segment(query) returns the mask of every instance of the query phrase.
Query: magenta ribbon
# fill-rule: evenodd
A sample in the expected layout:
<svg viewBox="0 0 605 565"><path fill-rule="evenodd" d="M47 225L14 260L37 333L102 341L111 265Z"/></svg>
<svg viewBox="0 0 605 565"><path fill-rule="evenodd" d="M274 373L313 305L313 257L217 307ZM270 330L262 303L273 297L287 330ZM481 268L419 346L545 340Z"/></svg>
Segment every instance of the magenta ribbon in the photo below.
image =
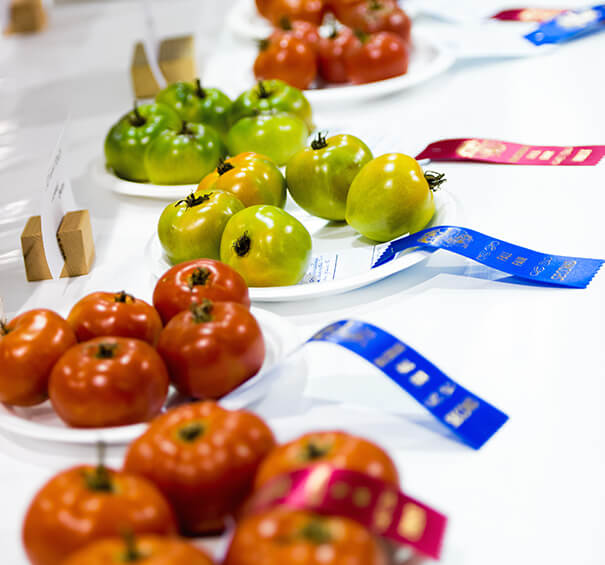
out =
<svg viewBox="0 0 605 565"><path fill-rule="evenodd" d="M523 8L521 9L511 9L501 11L491 17L491 19L495 19L503 21L510 21L533 22L541 23L549 20L566 10L558 9Z"/></svg>
<svg viewBox="0 0 605 565"><path fill-rule="evenodd" d="M476 138L458 138L442 140L432 143L416 156L416 160L427 159L434 161L470 161L502 164L525 165L547 165L582 166L597 165L605 153L605 145L567 146L546 146L528 145L496 140Z"/></svg>
<svg viewBox="0 0 605 565"><path fill-rule="evenodd" d="M356 521L377 535L394 542L410 546L419 552L434 559L439 559L447 521L446 517L423 503L405 494L394 485L360 472L341 469L322 463L276 477L258 490L247 505L247 512L258 513L280 506L323 514L340 516Z"/></svg>

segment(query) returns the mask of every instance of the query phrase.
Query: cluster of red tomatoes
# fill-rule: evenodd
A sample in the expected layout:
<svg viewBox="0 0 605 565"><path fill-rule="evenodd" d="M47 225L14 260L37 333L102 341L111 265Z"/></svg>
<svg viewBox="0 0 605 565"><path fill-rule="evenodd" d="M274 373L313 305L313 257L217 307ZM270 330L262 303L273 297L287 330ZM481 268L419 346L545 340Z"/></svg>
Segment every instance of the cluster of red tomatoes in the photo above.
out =
<svg viewBox="0 0 605 565"><path fill-rule="evenodd" d="M260 43L260 50L254 65L255 76L260 79L280 79L300 89L306 89L313 85L318 77L326 83L348 83L358 84L378 81L407 73L409 56L411 21L395 0L255 0L260 13L277 27L272 35ZM329 35L320 34L319 27L324 20L325 13L331 13L341 24L337 26L334 21Z"/></svg>
<svg viewBox="0 0 605 565"><path fill-rule="evenodd" d="M109 469L100 462L97 466L82 465L65 470L52 478L34 497L27 512L23 527L23 543L32 565L115 565L132 562L150 565L212 565L213 559L178 535L192 536L217 535L235 521L236 525L223 565L279 565L299 563L331 565L385 565L387 561L383 548L369 532L356 522L344 517L322 516L303 510L293 511L280 505L254 514L246 503L254 495L273 485L276 478L294 471L326 463L338 468L364 473L398 488L399 478L395 464L384 450L367 440L339 431L329 431L306 434L286 444L277 445L271 430L261 418L251 412L226 410L211 400L176 407L154 420L145 433L133 442L127 450L122 470Z"/></svg>
<svg viewBox="0 0 605 565"><path fill-rule="evenodd" d="M166 400L170 383L187 398L220 398L257 373L266 355L262 331L250 310L248 289L242 277L228 266L208 258L176 265L161 277L154 290L153 306L124 292L95 292L85 297L73 306L66 320L52 310L40 309L25 312L0 327L0 402L17 406L33 406L49 398L58 416L69 425L76 427L104 427L125 425L146 421L159 414Z"/></svg>

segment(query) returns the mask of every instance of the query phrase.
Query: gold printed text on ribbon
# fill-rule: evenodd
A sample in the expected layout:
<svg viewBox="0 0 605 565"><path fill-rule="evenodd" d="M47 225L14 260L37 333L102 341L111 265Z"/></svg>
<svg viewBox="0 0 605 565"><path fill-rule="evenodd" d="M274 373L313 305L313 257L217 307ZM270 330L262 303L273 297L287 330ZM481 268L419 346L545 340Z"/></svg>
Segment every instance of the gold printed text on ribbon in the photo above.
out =
<svg viewBox="0 0 605 565"><path fill-rule="evenodd" d="M530 148L529 146L521 146L509 160L509 162L518 162L527 152Z"/></svg>
<svg viewBox="0 0 605 565"><path fill-rule="evenodd" d="M591 149L581 149L572 159L573 162L582 162L584 161L591 155L592 151Z"/></svg>
<svg viewBox="0 0 605 565"><path fill-rule="evenodd" d="M387 530L392 525L394 517L394 512L396 508L398 499L397 494L391 491L387 490L380 494L376 507L373 520L374 520L374 529L381 533Z"/></svg>
<svg viewBox="0 0 605 565"><path fill-rule="evenodd" d="M384 352L378 357L373 361L377 366L381 368L385 366L399 355L405 350L405 346L400 343L396 343Z"/></svg>
<svg viewBox="0 0 605 565"><path fill-rule="evenodd" d="M359 328L355 322L346 322L338 331L338 333L342 339L351 342L357 342L363 347L367 346L369 342L375 338L376 334L368 328L360 327Z"/></svg>
<svg viewBox="0 0 605 565"><path fill-rule="evenodd" d="M424 533L426 526L426 511L422 508L414 503L408 502L403 507L400 520L398 527L398 533L403 537L412 542L418 541Z"/></svg>

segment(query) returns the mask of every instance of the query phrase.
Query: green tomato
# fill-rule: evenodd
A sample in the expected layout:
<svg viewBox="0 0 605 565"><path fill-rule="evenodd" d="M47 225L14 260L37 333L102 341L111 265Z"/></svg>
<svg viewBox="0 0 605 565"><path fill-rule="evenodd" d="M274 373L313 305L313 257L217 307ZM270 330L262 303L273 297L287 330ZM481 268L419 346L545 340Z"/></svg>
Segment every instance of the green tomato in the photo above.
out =
<svg viewBox="0 0 605 565"><path fill-rule="evenodd" d="M230 130L227 137L227 145L230 154L235 155L246 152L253 152L262 154L270 158L279 166L285 165L293 154L305 147L309 133L307 127L303 121L295 115L282 112L277 112L242 118Z"/></svg>
<svg viewBox="0 0 605 565"><path fill-rule="evenodd" d="M275 110L294 114L304 120L309 130L313 131L312 111L311 106L302 91L278 79L259 81L256 86L249 90L244 92L234 101L231 112L231 124L235 123L243 117L253 116L261 112Z"/></svg>
<svg viewBox="0 0 605 565"><path fill-rule="evenodd" d="M244 209L244 205L233 195L223 191L215 191L203 193L197 192L189 195L186 199L169 204L161 214L158 224L158 235L162 246L170 262L174 264L198 258L204 258L219 259L221 238L225 227L230 218L239 211Z"/></svg>
<svg viewBox="0 0 605 565"><path fill-rule="evenodd" d="M219 161L225 154L224 147L216 130L207 125L184 122L180 131L164 131L149 145L145 153L144 161L151 183L164 185L197 184L207 174L216 168Z"/></svg>
<svg viewBox="0 0 605 565"><path fill-rule="evenodd" d="M120 118L118 122L112 126L106 137L104 147L106 162L106 166L114 171L117 176L131 181L144 182L149 179L144 164L144 154L149 144L165 130L171 130L178 131L181 127L181 121L177 114L170 107L160 104L154 104L137 106L135 102L134 109Z"/></svg>
<svg viewBox="0 0 605 565"><path fill-rule="evenodd" d="M349 190L346 205L346 221L361 234L371 239L382 242L391 240L407 233L413 233L422 229L429 223L435 212L435 206L432 191L445 181L444 175L429 172L425 174L416 160L406 155L394 153L381 156L367 163L356 176Z"/></svg>
<svg viewBox="0 0 605 565"><path fill-rule="evenodd" d="M295 218L279 207L268 205L257 205L249 207L234 215L227 224L222 235L220 257L221 261L232 267L242 275L249 286L260 287L294 285L302 279L310 261L312 244L310 235L304 226Z"/></svg>
<svg viewBox="0 0 605 565"><path fill-rule="evenodd" d="M361 168L373 158L371 151L361 140L351 135L337 135L327 139L319 134L310 146L295 154L288 162L286 170L286 180L290 193L299 206L311 214L330 220L341 221L345 219L346 198L351 184Z"/></svg>
<svg viewBox="0 0 605 565"><path fill-rule="evenodd" d="M156 102L164 104L175 110L183 121L208 124L216 129L224 137L228 130L232 103L228 96L218 89L212 88L202 88L200 80L196 78L195 83L185 82L176 82L163 89L156 97Z"/></svg>

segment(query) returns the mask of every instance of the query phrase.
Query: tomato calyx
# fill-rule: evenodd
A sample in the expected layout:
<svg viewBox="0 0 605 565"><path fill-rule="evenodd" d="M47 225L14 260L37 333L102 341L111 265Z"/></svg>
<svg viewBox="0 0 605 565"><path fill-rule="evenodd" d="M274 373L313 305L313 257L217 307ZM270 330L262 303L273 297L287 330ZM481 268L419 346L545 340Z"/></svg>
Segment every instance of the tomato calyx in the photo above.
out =
<svg viewBox="0 0 605 565"><path fill-rule="evenodd" d="M268 90L267 90L263 81L259 80L257 84L258 88L258 95L259 99L265 99L270 97L272 93Z"/></svg>
<svg viewBox="0 0 605 565"><path fill-rule="evenodd" d="M206 323L212 321L212 316L213 304L209 299L204 299L201 304L197 303L193 303L190 307L190 312L192 313L193 319L195 323Z"/></svg>
<svg viewBox="0 0 605 565"><path fill-rule="evenodd" d="M235 252L239 257L243 257L249 252L251 245L251 240L247 232L243 232L245 233L237 239L233 244L233 248Z"/></svg>
<svg viewBox="0 0 605 565"><path fill-rule="evenodd" d="M198 267L192 272L188 282L189 287L191 290L195 286L205 286L208 282L209 278L211 274L210 270L205 267Z"/></svg>
<svg viewBox="0 0 605 565"><path fill-rule="evenodd" d="M197 206L210 199L212 192L198 196L193 193L189 194L185 199L178 200L175 204L175 208L184 203L185 203L188 209Z"/></svg>
<svg viewBox="0 0 605 565"><path fill-rule="evenodd" d="M123 290L114 295L114 302L119 303L126 303L130 304L135 302L135 298L132 295L128 294Z"/></svg>
<svg viewBox="0 0 605 565"><path fill-rule="evenodd" d="M305 447L304 458L306 460L314 461L323 457L329 452L329 447L322 447L313 442L309 442Z"/></svg>
<svg viewBox="0 0 605 565"><path fill-rule="evenodd" d="M433 171L427 171L423 174L429 186L430 190L434 192L440 189L440 186L447 180L445 177L445 173L440 173Z"/></svg>
<svg viewBox="0 0 605 565"><path fill-rule="evenodd" d="M128 563L139 561L145 557L142 552L139 551L136 544L136 539L132 531L125 531L122 535L123 540L125 545L125 551L120 560L123 562Z"/></svg>
<svg viewBox="0 0 605 565"><path fill-rule="evenodd" d="M95 357L99 359L112 359L115 355L118 344L116 343L100 343L98 347L96 352Z"/></svg>
<svg viewBox="0 0 605 565"><path fill-rule="evenodd" d="M221 176L227 172L234 169L236 167L222 158L220 158L216 170L219 176Z"/></svg>
<svg viewBox="0 0 605 565"><path fill-rule="evenodd" d="M359 29L355 29L353 33L354 33L355 37L363 44L361 45L365 45L369 39L370 38L370 34L366 33L363 31Z"/></svg>
<svg viewBox="0 0 605 565"><path fill-rule="evenodd" d="M257 41L258 49L261 52L266 51L269 47L272 41L268 38L264 38Z"/></svg>
<svg viewBox="0 0 605 565"><path fill-rule="evenodd" d="M8 334L11 330L8 326L7 321L6 319L2 319L1 321L0 319L0 336L4 336Z"/></svg>
<svg viewBox="0 0 605 565"><path fill-rule="evenodd" d="M129 120L131 125L135 127L140 127L146 124L146 120L140 113L138 109L138 103L136 99L134 102L134 107L132 112L129 116Z"/></svg>
<svg viewBox="0 0 605 565"><path fill-rule="evenodd" d="M197 439L204 434L205 430L204 425L198 421L194 421L187 424L178 430L177 434L179 439L187 443L191 443Z"/></svg>
<svg viewBox="0 0 605 565"><path fill-rule="evenodd" d="M368 9L371 11L377 11L382 9L383 8L383 4L381 4L379 0L369 0L368 3Z"/></svg>
<svg viewBox="0 0 605 565"><path fill-rule="evenodd" d="M316 545L322 545L332 541L332 537L328 529L321 519L316 518L311 520L306 524L303 527L300 531L300 537Z"/></svg>
<svg viewBox="0 0 605 565"><path fill-rule="evenodd" d="M110 493L114 492L114 486L111 479L111 476L107 468L104 464L105 448L104 442L99 442L97 445L98 460L99 462L93 471L85 471L83 475L87 488L92 491L99 492L105 492Z"/></svg>
<svg viewBox="0 0 605 565"><path fill-rule="evenodd" d="M311 148L314 150L319 150L324 148L328 146L327 142L326 141L326 136L321 134L321 132L317 132L317 137L313 140L311 144Z"/></svg>
<svg viewBox="0 0 605 565"><path fill-rule="evenodd" d="M280 19L278 25L279 28L285 31L292 31L293 27L290 18L284 15Z"/></svg>
<svg viewBox="0 0 605 565"><path fill-rule="evenodd" d="M190 137L194 137L196 135L195 131L194 131L189 128L189 124L183 120L181 130L179 131L177 135L186 135Z"/></svg>
<svg viewBox="0 0 605 565"><path fill-rule="evenodd" d="M200 78L196 78L195 81L196 89L195 93L198 98L202 99L206 98L207 94L207 93L202 87Z"/></svg>

